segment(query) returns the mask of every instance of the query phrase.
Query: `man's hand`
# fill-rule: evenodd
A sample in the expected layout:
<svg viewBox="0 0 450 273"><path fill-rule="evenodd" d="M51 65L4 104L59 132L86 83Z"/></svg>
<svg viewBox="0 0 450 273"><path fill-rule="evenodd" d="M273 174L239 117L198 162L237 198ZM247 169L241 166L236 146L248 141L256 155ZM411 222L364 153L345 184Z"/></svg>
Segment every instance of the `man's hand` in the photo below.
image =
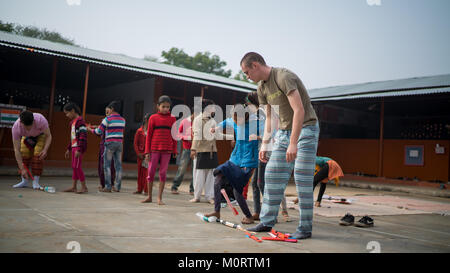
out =
<svg viewBox="0 0 450 273"><path fill-rule="evenodd" d="M47 154L47 150L44 149L39 155L39 159L42 160L46 158Z"/></svg>
<svg viewBox="0 0 450 273"><path fill-rule="evenodd" d="M286 154L286 161L289 162L290 162L296 159L297 151L297 145L295 144L289 144Z"/></svg>
<svg viewBox="0 0 450 273"><path fill-rule="evenodd" d="M70 153L68 149L65 153L65 158L68 159L70 155Z"/></svg>
<svg viewBox="0 0 450 273"><path fill-rule="evenodd" d="M264 163L267 163L268 159L267 158L267 151L265 151L261 150L259 153L259 160Z"/></svg>
<svg viewBox="0 0 450 273"><path fill-rule="evenodd" d="M177 157L178 154L174 154L176 153L172 154L173 159L174 158L178 158Z"/></svg>

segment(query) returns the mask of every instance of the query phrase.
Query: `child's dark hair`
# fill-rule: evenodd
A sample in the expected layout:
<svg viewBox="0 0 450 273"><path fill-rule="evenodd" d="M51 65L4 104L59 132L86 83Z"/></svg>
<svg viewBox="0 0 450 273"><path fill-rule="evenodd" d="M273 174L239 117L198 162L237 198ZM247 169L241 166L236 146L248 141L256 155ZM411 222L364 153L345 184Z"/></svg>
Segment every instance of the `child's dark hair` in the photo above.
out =
<svg viewBox="0 0 450 273"><path fill-rule="evenodd" d="M248 109L246 109L246 105L244 104L235 104L231 113L232 113L232 117L235 123L237 124L237 116L242 117L244 114L245 120L246 123L249 119L250 114L249 113Z"/></svg>
<svg viewBox="0 0 450 273"><path fill-rule="evenodd" d="M108 108L112 109L115 112L120 112L121 108L121 103L118 101L113 101L109 103L107 107Z"/></svg>
<svg viewBox="0 0 450 273"><path fill-rule="evenodd" d="M79 115L81 115L81 111L78 105L73 102L68 102L70 103L65 104L63 108L64 111L68 111L68 112L73 110Z"/></svg>
<svg viewBox="0 0 450 273"><path fill-rule="evenodd" d="M144 116L143 123L142 121L142 126L144 126L146 122L148 122L149 119L152 114L150 113L146 113Z"/></svg>
<svg viewBox="0 0 450 273"><path fill-rule="evenodd" d="M210 99L202 99L202 111L204 111L206 107L210 105L214 105L214 101Z"/></svg>
<svg viewBox="0 0 450 273"><path fill-rule="evenodd" d="M252 91L254 92L249 93L245 99L246 103L248 103L248 102L254 105L258 108L259 108L259 102L258 95L256 91Z"/></svg>
<svg viewBox="0 0 450 273"><path fill-rule="evenodd" d="M169 96L165 95L163 95L159 97L157 105L159 105L163 103L170 103L168 104L172 105L172 102Z"/></svg>
<svg viewBox="0 0 450 273"><path fill-rule="evenodd" d="M30 111L25 110L20 113L20 118L21 124L22 122L25 126L29 126L32 125L34 121L34 117L32 112Z"/></svg>

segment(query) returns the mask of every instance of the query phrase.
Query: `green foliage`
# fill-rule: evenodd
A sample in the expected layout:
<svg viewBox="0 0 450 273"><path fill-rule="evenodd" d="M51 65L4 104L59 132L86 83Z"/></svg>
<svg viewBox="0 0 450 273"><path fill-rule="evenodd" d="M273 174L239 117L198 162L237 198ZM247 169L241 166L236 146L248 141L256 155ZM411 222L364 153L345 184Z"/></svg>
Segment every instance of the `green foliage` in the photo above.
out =
<svg viewBox="0 0 450 273"><path fill-rule="evenodd" d="M232 72L231 70L224 70L223 68L227 63L221 60L219 56L215 55L211 56L211 52L199 52L193 56L190 56L181 49L173 47L168 51L163 51L161 55L166 60L163 63L185 68L226 77L230 77Z"/></svg>
<svg viewBox="0 0 450 273"><path fill-rule="evenodd" d="M74 40L63 37L61 34L55 31L50 31L45 28L40 28L32 26L24 26L12 23L5 23L0 20L0 31L10 32L11 33L34 38L65 44L72 45L76 45Z"/></svg>

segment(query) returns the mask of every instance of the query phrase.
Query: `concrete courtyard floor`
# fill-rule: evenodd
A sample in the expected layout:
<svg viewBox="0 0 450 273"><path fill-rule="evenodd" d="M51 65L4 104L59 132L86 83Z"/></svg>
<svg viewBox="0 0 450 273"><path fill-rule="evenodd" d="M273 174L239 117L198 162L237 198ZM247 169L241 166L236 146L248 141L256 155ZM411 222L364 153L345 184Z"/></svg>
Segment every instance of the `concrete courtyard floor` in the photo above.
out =
<svg viewBox="0 0 450 273"><path fill-rule="evenodd" d="M134 252L171 253L289 253L352 252L367 253L373 250L371 245L378 245L381 252L450 252L450 200L446 198L415 196L407 194L341 187L329 186L325 194L353 199L351 205L336 204L327 200L322 201L322 207L314 209L313 237L295 244L282 242L265 241L258 243L246 237L244 233L219 224L202 222L195 214L199 212L206 213L213 211L213 206L204 200L200 203L189 203L188 182L183 182L178 196L170 193L171 179L168 180L163 198L166 205L160 206L155 203L145 204L140 203L146 196L133 194L136 184L135 180L124 180L121 193L101 193L97 191L98 179L94 177L87 178L89 193L80 195L60 192L71 185L71 178L59 177L46 177L41 179L41 185L51 185L57 187L57 192L53 194L29 189L13 189L12 185L18 182L16 176L0 176L0 252L15 253L66 253L71 252L73 244L78 245L82 253L113 253ZM298 211L291 201L295 195L295 186L290 183L286 191L291 222L286 222L281 216L275 229L286 232L295 232L299 218ZM370 228L346 227L338 225L339 219L347 212L351 212L355 217L355 221L359 220L360 216L368 214L374 218L375 226ZM229 208L222 208L222 219L234 222L238 221L231 213ZM249 192L249 207L253 212L251 186ZM155 182L153 196L155 202L159 183ZM265 233L258 233L258 237L269 236Z"/></svg>

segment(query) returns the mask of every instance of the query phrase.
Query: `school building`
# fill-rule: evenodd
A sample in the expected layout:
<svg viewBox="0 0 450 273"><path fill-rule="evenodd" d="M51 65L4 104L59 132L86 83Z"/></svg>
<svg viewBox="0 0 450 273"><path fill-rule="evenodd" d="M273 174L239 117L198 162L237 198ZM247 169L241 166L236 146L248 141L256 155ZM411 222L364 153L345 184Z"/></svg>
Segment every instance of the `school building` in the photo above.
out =
<svg viewBox="0 0 450 273"><path fill-rule="evenodd" d="M122 104L122 114L127 122L124 143L123 159L125 163L124 168L135 168L136 157L133 147L134 133L140 127L145 113L149 112L154 113L155 107L154 103L162 94L170 96L174 105L182 104L192 107L194 103L194 97L201 97L211 99L223 109L228 105L243 101L248 92L256 90L256 85L223 77L130 57L118 54L113 54L80 47L67 45L0 32L0 104L24 106L31 111L42 113L49 122L53 140L44 166L70 167L70 161L64 159L64 154L70 139L69 122L61 108L69 101L74 101L81 107L87 123L98 125L104 117L105 108L112 100L119 100ZM13 150L10 128L0 128L0 165L16 166ZM88 150L84 157L84 167L97 167L98 151L100 139L89 133L88 140ZM219 162L225 162L232 151L228 141L219 141Z"/></svg>
<svg viewBox="0 0 450 273"><path fill-rule="evenodd" d="M318 155L330 157L338 162L346 175L351 174L409 180L419 180L441 182L450 181L450 162L449 158L450 140L450 75L433 76L375 82L315 89L309 91L315 109L320 121L321 128Z"/></svg>
<svg viewBox="0 0 450 273"><path fill-rule="evenodd" d="M144 113L154 111L154 103L160 95L165 94L171 97L175 105L182 104L193 106L193 98L199 96L214 100L221 108L242 101L248 92L256 90L255 85L214 75L124 56L0 32L0 104L22 106L45 115L49 121L53 139L45 165L56 167L70 167L70 161L64 159L64 153L69 141L69 122L62 111L63 104L73 100L81 107L87 122L95 125L100 123L104 115L105 106L112 100L122 101L122 114L127 121L124 143L124 169L135 169L136 156L133 147L134 134L141 124ZM450 140L450 75L435 76L357 84L308 90L320 122L321 129L318 154L335 159L341 166L345 174L354 174L392 178L414 179L445 182L450 180L450 162L449 158ZM16 166L12 145L10 128L0 128L0 165ZM99 138L89 133L88 140L88 151L84 158L84 167L97 168ZM219 161L224 163L232 152L228 141L218 141Z"/></svg>

